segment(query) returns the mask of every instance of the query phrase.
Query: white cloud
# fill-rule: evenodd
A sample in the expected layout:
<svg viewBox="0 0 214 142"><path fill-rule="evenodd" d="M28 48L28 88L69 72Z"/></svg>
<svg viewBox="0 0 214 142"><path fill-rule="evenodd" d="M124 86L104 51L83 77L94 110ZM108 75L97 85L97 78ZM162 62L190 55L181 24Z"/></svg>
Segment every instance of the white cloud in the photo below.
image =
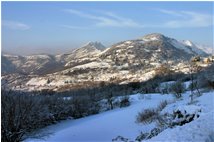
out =
<svg viewBox="0 0 214 142"><path fill-rule="evenodd" d="M101 16L96 15L88 14L87 13L76 10L70 9L65 9L67 10L63 10L65 11L71 14L72 14L89 19L94 20L96 26L101 27L126 27L139 28L144 27L133 20L128 18L126 18L122 17L117 15L113 13L107 12L105 13Z"/></svg>
<svg viewBox="0 0 214 142"><path fill-rule="evenodd" d="M162 13L163 13L174 16L178 16L182 17L184 15L177 12L169 10L163 9L156 9L159 11Z"/></svg>
<svg viewBox="0 0 214 142"><path fill-rule="evenodd" d="M10 29L15 30L26 30L30 29L30 26L26 25L26 24L15 21L13 21L3 20L2 23L2 25Z"/></svg>
<svg viewBox="0 0 214 142"><path fill-rule="evenodd" d="M161 22L157 24L145 24L139 23L135 21L132 19L119 16L117 14L110 12L99 11L99 15L97 14L88 14L88 13L72 9L65 9L64 11L71 14L92 20L95 24L96 27L116 27L137 28L192 28L207 27L213 25L213 18L211 15L192 11L175 11L163 9L154 9L164 14L170 15L173 20L169 20L161 23ZM89 27L85 27L71 26L66 25L65 27L73 29L89 29ZM150 21L145 21L148 22Z"/></svg>
<svg viewBox="0 0 214 142"><path fill-rule="evenodd" d="M78 26L66 25L62 25L60 26L65 28L72 29L77 29L81 30L90 29L89 27L84 27Z"/></svg>
<svg viewBox="0 0 214 142"><path fill-rule="evenodd" d="M170 28L186 28L203 27L207 27L213 25L213 17L211 15L207 14L200 13L196 12L188 11L178 11L180 12L165 10L159 10L160 12L171 15L176 16L179 18L176 20L171 20L166 22L159 26Z"/></svg>

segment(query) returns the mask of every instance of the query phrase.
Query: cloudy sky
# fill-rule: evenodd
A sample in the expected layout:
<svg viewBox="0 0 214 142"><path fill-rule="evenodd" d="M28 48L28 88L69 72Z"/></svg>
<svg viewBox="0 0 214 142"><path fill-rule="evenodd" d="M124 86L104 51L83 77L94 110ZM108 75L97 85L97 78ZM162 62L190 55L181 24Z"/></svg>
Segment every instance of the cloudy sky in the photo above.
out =
<svg viewBox="0 0 214 142"><path fill-rule="evenodd" d="M49 54L67 52L84 44L89 41L99 41L108 47L112 44L123 40L139 38L148 33L161 33L167 36L181 40L186 39L192 40L194 42L212 46L213 44L213 2L2 2L2 49L4 52L8 52L16 54L51 53Z"/></svg>

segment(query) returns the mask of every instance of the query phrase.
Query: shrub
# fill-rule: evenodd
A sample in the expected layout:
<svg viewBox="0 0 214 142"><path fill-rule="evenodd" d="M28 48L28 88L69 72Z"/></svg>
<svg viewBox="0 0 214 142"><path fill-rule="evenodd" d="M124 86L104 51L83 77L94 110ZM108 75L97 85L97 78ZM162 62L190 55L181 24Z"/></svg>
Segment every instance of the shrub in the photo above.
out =
<svg viewBox="0 0 214 142"><path fill-rule="evenodd" d="M140 123L148 124L151 123L156 120L159 114L158 113L155 109L146 109L143 111L138 113L137 118L137 122Z"/></svg>
<svg viewBox="0 0 214 142"><path fill-rule="evenodd" d="M130 105L129 96L125 96L121 98L120 103L120 107L126 107Z"/></svg>
<svg viewBox="0 0 214 142"><path fill-rule="evenodd" d="M182 82L178 81L176 82L171 84L170 86L170 90L174 95L176 98L181 98L182 97L182 93L186 92L185 91L185 86Z"/></svg>
<svg viewBox="0 0 214 142"><path fill-rule="evenodd" d="M160 111L161 111L167 106L168 102L166 101L167 100L163 101L158 105L157 110Z"/></svg>

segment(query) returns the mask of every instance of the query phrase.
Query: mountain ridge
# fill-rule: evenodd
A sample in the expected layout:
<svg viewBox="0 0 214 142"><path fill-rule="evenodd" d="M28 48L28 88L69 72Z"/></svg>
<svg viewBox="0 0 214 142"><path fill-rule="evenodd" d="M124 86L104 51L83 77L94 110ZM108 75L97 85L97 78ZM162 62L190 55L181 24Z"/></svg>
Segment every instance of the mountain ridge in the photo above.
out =
<svg viewBox="0 0 214 142"><path fill-rule="evenodd" d="M159 62L163 62L165 60L179 60L177 59L187 60L187 58L198 55L205 56L209 55L197 47L194 43L188 40L179 41L173 38L171 38L159 33L153 33L142 36L143 37L133 40L128 40L117 43L112 45L111 47L107 48L101 43L96 41L91 43L91 41L76 49L69 53L63 54L54 55L42 54L30 55L26 56L3 54L2 57L3 61L2 68L2 73L15 73L15 72L31 74L37 74L40 72L45 72L49 73L51 69L47 69L51 66L55 66L55 68L60 68L57 70L62 70L66 68L72 67L83 64L88 63L99 60L110 60L104 57L110 58L111 56L113 64L118 64L123 65L122 61L127 63L131 60L140 60L140 58L146 60L162 60ZM128 57L122 57L124 53ZM122 62L118 59L121 58ZM177 54L171 54L175 52ZM140 62L144 62L142 59ZM46 69L48 71L42 71ZM7 64L3 63L6 62ZM180 55L180 57L177 56Z"/></svg>

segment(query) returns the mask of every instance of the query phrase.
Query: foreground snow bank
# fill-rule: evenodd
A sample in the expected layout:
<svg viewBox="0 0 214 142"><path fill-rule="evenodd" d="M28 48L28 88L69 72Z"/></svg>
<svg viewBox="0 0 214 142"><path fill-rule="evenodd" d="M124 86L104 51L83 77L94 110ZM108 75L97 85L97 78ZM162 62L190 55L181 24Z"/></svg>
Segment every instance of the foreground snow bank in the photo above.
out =
<svg viewBox="0 0 214 142"><path fill-rule="evenodd" d="M214 132L214 112L210 112L205 115L202 115L197 119L193 121L182 126L178 126L172 129L167 129L165 130L157 136L152 138L153 139L148 140L148 142L161 141L179 142L183 141L188 142L206 142L207 139L209 139L209 135Z"/></svg>
<svg viewBox="0 0 214 142"><path fill-rule="evenodd" d="M172 129L169 128L165 130L155 137L149 140L147 140L148 142L161 141L179 142L183 141L187 142L210 142L214 141L214 92L209 92L198 98L197 99L197 103L188 106L188 105L183 107L183 109L181 105L177 108L182 108L181 110L189 111L190 113L194 113L196 109L197 110L202 109L200 115L200 117L191 122L184 125L175 127ZM170 110L170 107L167 109Z"/></svg>

